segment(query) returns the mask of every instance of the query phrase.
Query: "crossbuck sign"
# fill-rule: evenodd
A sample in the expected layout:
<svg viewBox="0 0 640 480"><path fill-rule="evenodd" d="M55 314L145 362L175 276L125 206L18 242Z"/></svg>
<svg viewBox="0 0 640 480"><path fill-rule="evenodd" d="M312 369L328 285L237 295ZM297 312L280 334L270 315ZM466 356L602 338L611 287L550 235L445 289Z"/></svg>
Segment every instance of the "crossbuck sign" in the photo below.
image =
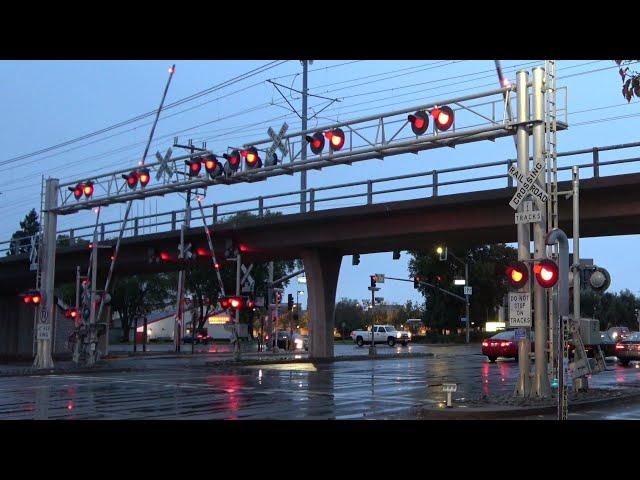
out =
<svg viewBox="0 0 640 480"><path fill-rule="evenodd" d="M511 165L509 169L509 175L519 181L520 185L509 203L510 206L515 210L517 210L520 204L528 194L531 194L541 209L548 200L548 196L535 182L537 178L544 168L544 161L538 157L535 162L534 168L529 173L526 177L523 173L518 170L514 165Z"/></svg>
<svg viewBox="0 0 640 480"><path fill-rule="evenodd" d="M278 134L270 127L268 129L268 134L273 141L273 143L267 150L265 156L265 160L270 160L275 152L276 149L280 150L283 159L287 153L287 149L282 143L282 139L288 129L288 125L285 121L282 126Z"/></svg>

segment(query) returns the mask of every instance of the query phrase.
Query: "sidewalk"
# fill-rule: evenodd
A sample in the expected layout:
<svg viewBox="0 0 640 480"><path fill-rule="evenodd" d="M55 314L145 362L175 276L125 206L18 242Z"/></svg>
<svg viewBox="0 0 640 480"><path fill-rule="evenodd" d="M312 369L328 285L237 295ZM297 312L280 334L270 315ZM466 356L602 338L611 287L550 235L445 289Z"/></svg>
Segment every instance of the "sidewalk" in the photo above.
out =
<svg viewBox="0 0 640 480"><path fill-rule="evenodd" d="M477 399L467 402L453 401L453 408L446 408L445 402L433 405L422 405L413 408L411 414L413 418L421 420L445 420L504 419L553 413L557 412L556 393L554 389L551 398L543 400L526 399L515 399L511 396L505 397L494 396L490 398ZM605 403L609 405L626 403L640 399L640 387L626 387L618 389L593 388L584 393L569 392L569 404L571 412L594 407Z"/></svg>

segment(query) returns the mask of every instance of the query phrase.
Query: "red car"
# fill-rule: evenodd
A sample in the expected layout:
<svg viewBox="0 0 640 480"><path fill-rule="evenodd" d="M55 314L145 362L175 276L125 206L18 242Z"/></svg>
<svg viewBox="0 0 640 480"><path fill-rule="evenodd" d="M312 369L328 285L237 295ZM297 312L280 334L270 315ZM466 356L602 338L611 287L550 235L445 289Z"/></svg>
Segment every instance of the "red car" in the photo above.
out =
<svg viewBox="0 0 640 480"><path fill-rule="evenodd" d="M518 343L515 338L515 330L507 330L499 333L482 342L482 354L487 356L490 362L495 362L498 357L513 358L518 358ZM533 340L531 342L531 350L533 351L535 347Z"/></svg>

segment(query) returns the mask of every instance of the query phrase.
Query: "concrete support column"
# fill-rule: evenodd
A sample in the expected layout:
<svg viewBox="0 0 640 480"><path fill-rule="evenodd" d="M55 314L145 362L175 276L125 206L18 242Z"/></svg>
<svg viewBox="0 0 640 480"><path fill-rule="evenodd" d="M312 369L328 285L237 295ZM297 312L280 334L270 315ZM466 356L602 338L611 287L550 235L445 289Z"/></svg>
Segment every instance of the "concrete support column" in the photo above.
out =
<svg viewBox="0 0 640 480"><path fill-rule="evenodd" d="M335 298L340 267L343 255L337 250L329 249L314 249L303 252L303 258L307 282L309 322L309 358L326 358L334 356L333 328L335 311Z"/></svg>

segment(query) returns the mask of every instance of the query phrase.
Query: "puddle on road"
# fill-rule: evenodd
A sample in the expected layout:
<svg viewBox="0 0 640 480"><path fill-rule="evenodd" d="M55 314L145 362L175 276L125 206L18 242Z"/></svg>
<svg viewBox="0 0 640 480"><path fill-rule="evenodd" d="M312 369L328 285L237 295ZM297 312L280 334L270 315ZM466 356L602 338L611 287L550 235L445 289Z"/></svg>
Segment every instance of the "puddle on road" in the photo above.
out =
<svg viewBox="0 0 640 480"><path fill-rule="evenodd" d="M260 365L246 366L245 368L253 369L268 370L298 371L316 372L317 368L311 363L292 363L290 364L282 364Z"/></svg>

